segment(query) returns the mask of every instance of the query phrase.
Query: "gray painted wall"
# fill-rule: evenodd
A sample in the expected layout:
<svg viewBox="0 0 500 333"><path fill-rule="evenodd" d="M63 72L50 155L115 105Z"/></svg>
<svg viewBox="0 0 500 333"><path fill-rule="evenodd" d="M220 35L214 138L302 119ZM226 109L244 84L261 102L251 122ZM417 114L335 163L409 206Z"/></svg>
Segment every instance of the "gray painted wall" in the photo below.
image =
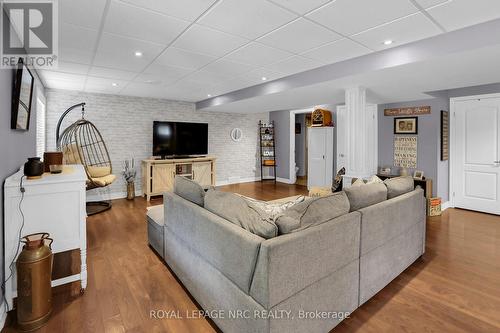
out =
<svg viewBox="0 0 500 333"><path fill-rule="evenodd" d="M378 137L378 151L379 166L386 167L384 166L392 167L394 172L400 170L393 166L393 158L394 136L393 131L394 117L390 117L384 116L384 109L389 108L407 107L428 105L431 106L431 114L418 116L418 146L417 169L424 171L424 175L433 180L433 194L441 197L443 201L448 201L448 161L440 161L440 110L449 110L449 101L445 98L434 98L434 99L414 101L409 102L379 105Z"/></svg>
<svg viewBox="0 0 500 333"><path fill-rule="evenodd" d="M35 156L36 152L36 112L34 112L35 99L33 97L32 111L30 121L30 128L29 132L12 130L10 129L11 119L11 99L14 70L2 69L0 72L0 108L1 112L0 119L0 177L2 184L2 190L0 193L0 212L2 224L2 233L0 237L0 247L1 259L0 274L4 280L7 274L4 271L4 254L3 239L4 225L10 221L4 221L3 201L4 203L3 192L3 185L6 178L17 171L22 164L26 161L27 157ZM3 310L3 299L1 305Z"/></svg>
<svg viewBox="0 0 500 333"><path fill-rule="evenodd" d="M299 134L295 134L295 154L296 166L299 166L298 176L305 176L307 170L305 170L306 162L306 131L305 120L306 114L295 114L295 123L300 123L301 133Z"/></svg>

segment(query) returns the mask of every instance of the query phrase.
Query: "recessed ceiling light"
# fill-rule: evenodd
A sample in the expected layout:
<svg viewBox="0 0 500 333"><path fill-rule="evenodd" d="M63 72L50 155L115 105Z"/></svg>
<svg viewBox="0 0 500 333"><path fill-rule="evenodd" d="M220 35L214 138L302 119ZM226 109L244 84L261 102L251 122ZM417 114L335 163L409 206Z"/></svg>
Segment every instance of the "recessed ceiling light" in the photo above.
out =
<svg viewBox="0 0 500 333"><path fill-rule="evenodd" d="M207 94L207 97L211 97L212 95L211 94Z"/></svg>
<svg viewBox="0 0 500 333"><path fill-rule="evenodd" d="M143 53L140 51L135 51L135 56L138 57L142 57Z"/></svg>
<svg viewBox="0 0 500 333"><path fill-rule="evenodd" d="M262 77L262 80L265 81L267 80L267 77Z"/></svg>
<svg viewBox="0 0 500 333"><path fill-rule="evenodd" d="M110 84L114 87L117 87L118 85L118 84L114 82Z"/></svg>
<svg viewBox="0 0 500 333"><path fill-rule="evenodd" d="M390 45L394 42L391 40L385 40L384 43L384 45Z"/></svg>

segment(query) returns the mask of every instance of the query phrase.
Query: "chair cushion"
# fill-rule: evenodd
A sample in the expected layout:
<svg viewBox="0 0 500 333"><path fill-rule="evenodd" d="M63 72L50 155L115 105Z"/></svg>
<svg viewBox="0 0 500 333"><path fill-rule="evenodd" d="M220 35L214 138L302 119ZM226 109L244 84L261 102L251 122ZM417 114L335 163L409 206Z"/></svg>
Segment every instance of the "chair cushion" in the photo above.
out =
<svg viewBox="0 0 500 333"><path fill-rule="evenodd" d="M205 196L205 208L209 211L254 234L267 239L277 236L278 228L270 215L249 201L245 200L242 196L233 193L217 191L218 190L209 190Z"/></svg>
<svg viewBox="0 0 500 333"><path fill-rule="evenodd" d="M174 193L185 199L198 205L203 207L204 205L205 190L203 188L200 184L192 180L185 177L179 176L175 176L174 183Z"/></svg>
<svg viewBox="0 0 500 333"><path fill-rule="evenodd" d="M111 174L108 175L103 177L101 177L91 178L92 182L93 182L99 186L102 187L109 185L115 181L116 177L115 175Z"/></svg>
<svg viewBox="0 0 500 333"><path fill-rule="evenodd" d="M299 231L325 222L345 214L349 213L350 204L345 192L339 192L327 196L311 198L296 204L289 208L276 220L276 224L279 230L279 234L286 234Z"/></svg>
<svg viewBox="0 0 500 333"><path fill-rule="evenodd" d="M378 203L387 200L387 190L386 186L382 183L373 183L359 186L351 187L344 189L350 203L350 212L355 211Z"/></svg>
<svg viewBox="0 0 500 333"><path fill-rule="evenodd" d="M388 199L390 199L412 191L414 190L414 179L410 176L401 176L403 177L388 178L384 182L387 188L387 193Z"/></svg>
<svg viewBox="0 0 500 333"><path fill-rule="evenodd" d="M97 178L104 177L111 174L111 168L108 166L89 166L88 165L87 170L91 178Z"/></svg>

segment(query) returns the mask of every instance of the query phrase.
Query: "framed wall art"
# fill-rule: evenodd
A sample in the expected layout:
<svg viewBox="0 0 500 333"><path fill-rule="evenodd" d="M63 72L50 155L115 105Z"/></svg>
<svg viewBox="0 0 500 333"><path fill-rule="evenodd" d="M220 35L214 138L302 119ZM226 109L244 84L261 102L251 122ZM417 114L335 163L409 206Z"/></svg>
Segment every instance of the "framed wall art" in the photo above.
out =
<svg viewBox="0 0 500 333"><path fill-rule="evenodd" d="M418 134L418 117L397 117L399 118L394 118L394 134Z"/></svg>

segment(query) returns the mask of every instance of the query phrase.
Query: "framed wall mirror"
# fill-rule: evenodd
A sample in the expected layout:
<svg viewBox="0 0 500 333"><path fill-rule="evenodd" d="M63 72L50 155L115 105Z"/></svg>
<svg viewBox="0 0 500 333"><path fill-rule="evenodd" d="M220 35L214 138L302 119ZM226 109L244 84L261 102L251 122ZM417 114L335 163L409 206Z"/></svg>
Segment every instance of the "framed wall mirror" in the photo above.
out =
<svg viewBox="0 0 500 333"><path fill-rule="evenodd" d="M12 106L11 129L28 131L29 128L34 81L34 77L22 60L21 58L19 61L17 70L15 74L13 89Z"/></svg>

